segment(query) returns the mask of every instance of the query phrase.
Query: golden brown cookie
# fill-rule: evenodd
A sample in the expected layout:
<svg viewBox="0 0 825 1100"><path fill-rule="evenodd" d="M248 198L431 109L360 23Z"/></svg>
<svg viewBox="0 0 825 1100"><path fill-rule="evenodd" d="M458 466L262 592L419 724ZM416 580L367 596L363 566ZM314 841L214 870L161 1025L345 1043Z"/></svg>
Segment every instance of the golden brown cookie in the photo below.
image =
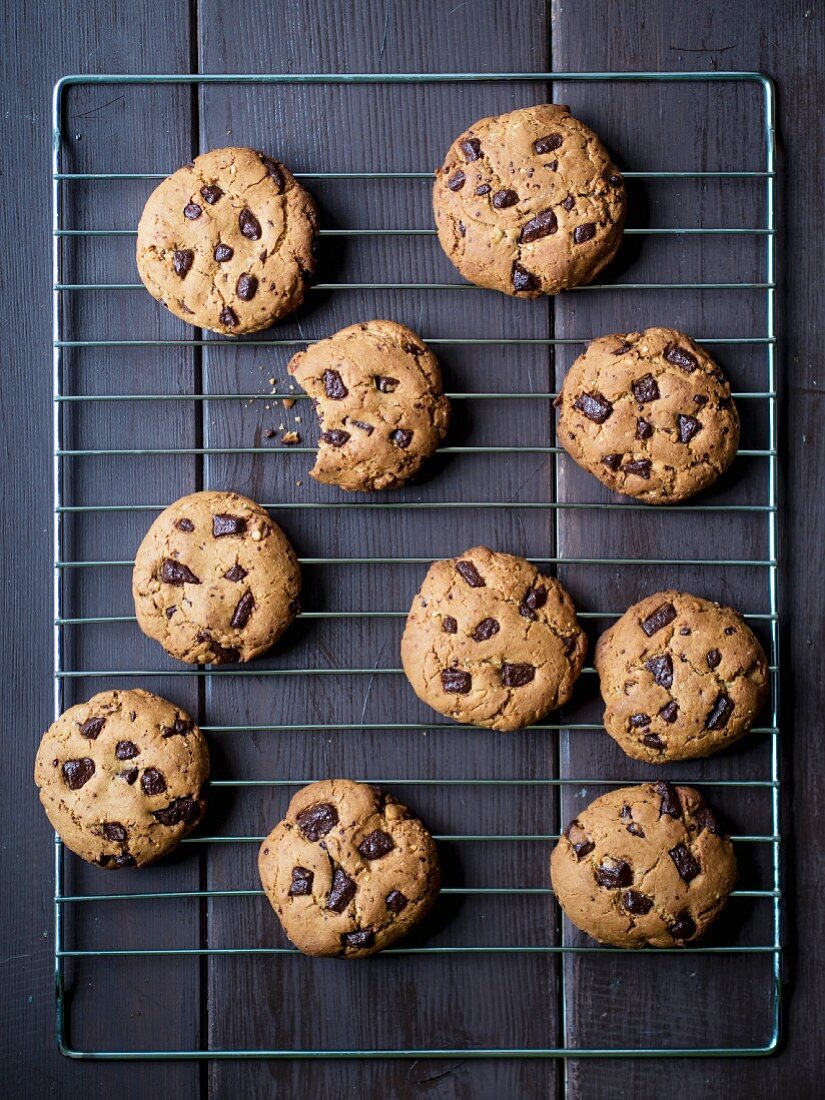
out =
<svg viewBox="0 0 825 1100"><path fill-rule="evenodd" d="M290 940L306 955L358 958L376 953L407 933L430 909L439 892L440 876L436 847L426 827L400 803L371 786L346 779L333 779L309 784L292 798L285 817L264 840L259 852L259 871L264 890Z"/></svg>
<svg viewBox="0 0 825 1100"><path fill-rule="evenodd" d="M558 441L576 462L614 491L654 504L679 502L709 486L729 467L739 444L739 418L726 378L710 356L687 336L673 329L652 328L642 332L609 335L594 340L568 371L555 405L560 409L557 431Z"/></svg>
<svg viewBox="0 0 825 1100"><path fill-rule="evenodd" d="M626 199L623 179L596 135L562 105L542 104L480 120L455 140L436 175L433 203L440 244L459 272L472 283L513 295L531 298L587 283L613 258L621 241L625 217Z"/></svg>
<svg viewBox="0 0 825 1100"><path fill-rule="evenodd" d="M34 776L47 817L68 848L87 861L111 869L148 864L171 851L201 821L205 808L204 786L209 772L209 753L202 733L184 710L157 696L138 689L104 692L64 712L43 735L36 757Z"/></svg>
<svg viewBox="0 0 825 1100"><path fill-rule="evenodd" d="M450 414L449 403L442 390L438 361L417 335L404 326L392 321L376 320L353 325L295 355L287 368L313 400L322 430L316 463L310 473L316 480L352 491L370 491L398 487L413 477L446 436Z"/></svg>
<svg viewBox="0 0 825 1100"><path fill-rule="evenodd" d="M604 727L627 755L653 764L707 756L733 743L749 730L769 694L769 665L760 643L739 614L734 610L695 596L670 590L654 594L631 607L599 640L594 658L605 703Z"/></svg>
<svg viewBox="0 0 825 1100"><path fill-rule="evenodd" d="M476 546L457 558L438 561L431 566L409 612L401 646L403 668L417 696L435 710L459 722L506 731L525 727L567 702L583 664L587 643L570 597L558 581L542 575L522 558Z"/></svg>
<svg viewBox="0 0 825 1100"><path fill-rule="evenodd" d="M174 314L193 325L230 336L264 329L302 304L308 279L314 270L314 245L319 223L313 201L285 166L264 154L248 148L224 148L204 153L160 183L147 201L138 227L136 259L140 277L151 294Z"/></svg>
<svg viewBox="0 0 825 1100"><path fill-rule="evenodd" d="M202 491L181 498L158 515L137 551L132 586L138 624L145 634L159 642L170 655L189 663L219 663L248 661L271 647L288 627L299 609L300 571L296 556L286 537L264 509L247 498L231 492Z"/></svg>
<svg viewBox="0 0 825 1100"><path fill-rule="evenodd" d="M567 828L551 855L552 886L567 917L578 928L600 942L624 948L681 946L702 936L723 909L736 878L736 861L731 841L721 833L712 812L696 790L663 782L614 790L592 802Z"/></svg>

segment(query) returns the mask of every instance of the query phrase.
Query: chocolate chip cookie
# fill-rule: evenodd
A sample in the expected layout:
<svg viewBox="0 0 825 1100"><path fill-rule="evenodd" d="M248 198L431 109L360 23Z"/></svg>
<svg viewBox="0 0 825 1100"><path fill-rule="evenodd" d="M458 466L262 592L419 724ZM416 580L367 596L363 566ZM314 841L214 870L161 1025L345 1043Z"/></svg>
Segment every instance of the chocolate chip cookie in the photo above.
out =
<svg viewBox="0 0 825 1100"><path fill-rule="evenodd" d="M536 568L522 558L476 546L459 557L433 563L409 611L400 649L404 670L417 696L435 710L459 722L505 731L524 728L568 701L583 664L587 643L569 595L555 579L541 575Z"/></svg>
<svg viewBox="0 0 825 1100"><path fill-rule="evenodd" d="M611 489L652 504L679 502L709 486L729 467L739 444L739 418L726 378L710 356L687 336L673 329L652 328L645 331L605 336L594 340L568 371L555 405L560 409L557 431L558 441L575 461Z"/></svg>
<svg viewBox="0 0 825 1100"><path fill-rule="evenodd" d="M469 282L516 296L531 298L587 283L614 257L622 237L626 207L624 180L594 132L572 115L566 105L542 104L478 121L455 140L436 175L433 203L440 244L456 268Z"/></svg>
<svg viewBox="0 0 825 1100"><path fill-rule="evenodd" d="M599 639L594 658L606 707L604 727L628 756L653 763L707 756L733 743L750 729L769 692L769 665L760 643L738 613L732 609L695 596L675 591L658 592L633 606Z"/></svg>
<svg viewBox="0 0 825 1100"><path fill-rule="evenodd" d="M259 852L259 871L263 887L289 939L306 955L358 958L376 953L407 933L430 909L439 892L440 876L436 847L427 829L400 802L371 786L346 779L333 779L309 784L292 798L285 817L264 840Z"/></svg>
<svg viewBox="0 0 825 1100"><path fill-rule="evenodd" d="M202 733L185 711L162 698L142 690L106 691L64 712L43 735L36 757L34 777L47 817L67 847L83 859L109 869L147 865L171 851L201 821L205 808L204 786L209 772L209 753Z"/></svg>
<svg viewBox="0 0 825 1100"><path fill-rule="evenodd" d="M140 277L152 296L189 324L227 335L237 335L262 330L301 305L314 265L314 247L319 224L313 201L284 165L264 154L248 148L226 148L204 153L163 181L149 197L138 226L136 259Z"/></svg>
<svg viewBox="0 0 825 1100"><path fill-rule="evenodd" d="M736 878L736 861L731 841L722 834L711 810L696 790L663 782L614 790L592 802L567 828L551 855L552 886L567 917L578 928L600 942L624 948L681 946L702 936L723 909Z"/></svg>
<svg viewBox="0 0 825 1100"><path fill-rule="evenodd" d="M310 473L316 480L352 491L371 491L398 487L413 477L446 436L451 406L442 391L439 362L418 336L405 326L392 321L376 320L353 325L295 355L287 368L312 398L322 430L319 440L317 461Z"/></svg>
<svg viewBox="0 0 825 1100"><path fill-rule="evenodd" d="M170 655L188 663L220 663L249 661L272 646L287 628L299 610L300 572L296 556L287 538L262 507L237 493L205 491L182 497L157 516L136 554L132 586L138 624L145 634L159 642Z"/></svg>

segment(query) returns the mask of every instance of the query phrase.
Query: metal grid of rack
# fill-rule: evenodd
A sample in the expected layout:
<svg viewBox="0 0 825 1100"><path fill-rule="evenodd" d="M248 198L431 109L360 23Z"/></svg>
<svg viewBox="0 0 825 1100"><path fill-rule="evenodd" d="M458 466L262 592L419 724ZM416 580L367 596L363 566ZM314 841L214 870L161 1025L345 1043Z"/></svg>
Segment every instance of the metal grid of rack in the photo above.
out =
<svg viewBox="0 0 825 1100"><path fill-rule="evenodd" d="M735 896L760 899L772 909L770 942L689 948L694 954L761 954L772 958L771 1034L767 1042L746 1046L672 1049L568 1046L329 1050L252 1049L80 1050L69 1045L64 971L67 959L160 955L293 955L287 947L100 948L79 950L66 946L64 915L71 906L147 900L261 896L259 889L215 889L94 894L66 892L63 845L55 838L55 952L58 1044L67 1056L82 1058L205 1058L300 1057L309 1058L454 1057L555 1057L733 1055L770 1053L778 1044L780 1011L779 710L778 672L779 632L777 577L777 457L775 177L772 85L766 76L746 73L507 73L407 75L218 75L65 77L55 88L53 109L54 365L54 619L55 716L64 709L67 682L79 679L111 680L180 677L197 680L244 677L377 676L400 674L399 667L373 667L199 669L73 668L65 632L133 621L129 615L77 615L68 604L65 577L75 569L131 567L128 558L69 558L64 550L67 517L110 512L155 512L170 502L73 503L66 475L66 461L111 456L196 456L271 453L268 447L81 448L66 446L67 425L79 405L110 402L163 403L247 402L289 396L254 393L74 393L63 359L67 349L135 347L209 348L234 345L234 340L87 339L81 321L68 321L67 302L75 291L143 291L139 282L65 282L64 265L73 238L134 236L130 228L72 228L64 223L65 190L82 181L157 180L165 173L74 173L63 169L66 120L62 108L69 87L81 85L341 84L501 81L635 82L755 82L762 91L764 167L758 170L624 172L628 179L748 179L763 190L764 222L758 227L628 228L627 235L755 236L762 239L764 271L749 281L720 282L602 283L576 288L580 291L752 290L764 295L764 332L743 339L699 332L697 341L711 345L752 345L765 350L765 386L734 394L738 402L755 402L766 410L767 447L741 449L738 455L767 462L767 498L759 503L688 503L668 511L754 513L765 526L766 554L751 558L651 557L643 559L572 556L558 553L534 560L539 566L676 565L756 568L764 578L767 609L744 616L763 623L770 641L772 688L770 707L754 734L771 739L769 772L752 780L705 780L701 786L765 789L770 799L770 832L735 836L738 843L771 846L769 887L735 891ZM507 509L512 504L498 500L269 502L264 505L279 511L308 508L322 510ZM556 787L621 785L621 778L562 776L551 778L363 778L385 785ZM387 955L490 954L528 953L560 956L624 954L618 949L560 942L543 945L398 947ZM438 727L436 722L258 723L241 726L202 725L207 733L321 730L427 731ZM595 503L557 499L519 503L521 509L554 510L557 533L564 510L634 511L648 506L613 500ZM357 556L303 557L302 566L427 565L431 559L420 556ZM462 283L407 282L383 283L316 283L317 291L388 289L413 292L434 289L478 289ZM478 338L424 335L430 345L578 345L581 339ZM431 180L430 172L299 172L303 180ZM552 456L557 484L559 447L548 446L446 446L443 454L542 454ZM458 842L554 842L557 833L446 834L436 839ZM295 787L319 776L255 780L220 775L212 780L212 788ZM335 229L322 230L322 235L346 237L433 237L432 229ZM553 392L454 392L452 401L551 400ZM443 895L550 895L549 887L446 887ZM303 614L306 619L404 618L402 608L362 611L320 610ZM186 844L258 843L262 838L250 835L194 836ZM599 724L558 721L533 726L538 731L599 731ZM304 340L255 339L242 341L242 348L304 346ZM582 619L606 619L621 612L579 611ZM563 1002L567 968L560 966ZM296 447L290 453L312 452L312 447ZM660 954L686 954L675 948Z"/></svg>

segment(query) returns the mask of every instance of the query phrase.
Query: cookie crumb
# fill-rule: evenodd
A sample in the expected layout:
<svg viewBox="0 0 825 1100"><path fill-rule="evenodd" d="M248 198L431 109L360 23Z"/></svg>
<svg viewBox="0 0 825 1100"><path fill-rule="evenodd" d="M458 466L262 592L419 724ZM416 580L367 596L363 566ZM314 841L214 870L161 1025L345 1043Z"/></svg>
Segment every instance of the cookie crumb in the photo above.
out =
<svg viewBox="0 0 825 1100"><path fill-rule="evenodd" d="M301 442L301 438L300 434L294 431L284 432L281 438L281 443L289 446L298 444Z"/></svg>

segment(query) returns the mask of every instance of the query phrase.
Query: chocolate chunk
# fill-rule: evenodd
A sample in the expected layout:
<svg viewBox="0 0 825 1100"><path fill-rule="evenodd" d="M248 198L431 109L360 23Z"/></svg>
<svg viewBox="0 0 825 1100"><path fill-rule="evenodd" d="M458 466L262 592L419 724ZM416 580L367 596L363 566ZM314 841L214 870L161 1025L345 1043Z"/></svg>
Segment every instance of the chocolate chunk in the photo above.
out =
<svg viewBox="0 0 825 1100"><path fill-rule="evenodd" d="M118 760L127 760L132 759L138 755L140 751L134 742L130 740L122 740L117 742L115 751L115 755Z"/></svg>
<svg viewBox="0 0 825 1100"><path fill-rule="evenodd" d="M249 240L256 240L260 239L262 233L260 224L254 215L245 207L240 213L238 217L238 222L241 233Z"/></svg>
<svg viewBox="0 0 825 1100"><path fill-rule="evenodd" d="M119 777L125 780L130 785L134 784L138 775L138 767L134 767L119 773Z"/></svg>
<svg viewBox="0 0 825 1100"><path fill-rule="evenodd" d="M666 814L677 819L682 817L682 807L677 790L671 784L663 780L655 783L655 789L660 798L660 817Z"/></svg>
<svg viewBox="0 0 825 1100"><path fill-rule="evenodd" d="M249 574L243 567L236 563L224 574L224 578L232 582L240 582Z"/></svg>
<svg viewBox="0 0 825 1100"><path fill-rule="evenodd" d="M187 583L192 584L201 584L200 579L184 564L176 560L167 558L162 562L160 573L160 580L165 583L177 586L181 586Z"/></svg>
<svg viewBox="0 0 825 1100"><path fill-rule="evenodd" d="M152 816L162 825L170 827L182 823L195 824L200 816L200 804L190 796L184 796L175 799L162 809L152 812Z"/></svg>
<svg viewBox="0 0 825 1100"><path fill-rule="evenodd" d="M638 713L630 716L630 724L632 728L641 728L650 724L651 720L650 716L644 713Z"/></svg>
<svg viewBox="0 0 825 1100"><path fill-rule="evenodd" d="M669 850L669 854L675 865L682 879L687 883L691 881L701 872L701 868L699 864L685 844L681 843Z"/></svg>
<svg viewBox="0 0 825 1100"><path fill-rule="evenodd" d="M236 284L236 295L243 301L250 301L256 294L258 287L258 278L248 273L242 273L239 277Z"/></svg>
<svg viewBox="0 0 825 1100"><path fill-rule="evenodd" d="M724 633L726 636L730 636L734 634L735 633L735 629L734 628L729 626L724 629Z"/></svg>
<svg viewBox="0 0 825 1100"><path fill-rule="evenodd" d="M80 732L82 736L93 740L97 738L105 725L106 717L102 716L93 716L86 720L80 727Z"/></svg>
<svg viewBox="0 0 825 1100"><path fill-rule="evenodd" d="M504 663L501 668L501 676L502 684L507 687L519 687L524 686L533 681L535 676L535 668L532 664L526 663Z"/></svg>
<svg viewBox="0 0 825 1100"><path fill-rule="evenodd" d="M680 442L686 444L701 430L702 425L697 419L689 415L679 414L677 419L678 425L678 434Z"/></svg>
<svg viewBox="0 0 825 1100"><path fill-rule="evenodd" d="M184 278L192 266L194 261L194 254L193 250L173 250L173 268L176 274L182 279Z"/></svg>
<svg viewBox="0 0 825 1100"><path fill-rule="evenodd" d="M603 464L613 471L615 472L619 467L624 456L616 453L604 455L601 460Z"/></svg>
<svg viewBox="0 0 825 1100"><path fill-rule="evenodd" d="M575 228L573 235L574 243L579 244L584 243L590 240L595 236L596 228L595 223L585 223Z"/></svg>
<svg viewBox="0 0 825 1100"><path fill-rule="evenodd" d="M392 837L383 830L373 830L358 846L358 850L363 858L371 861L379 859L391 851L395 846Z"/></svg>
<svg viewBox="0 0 825 1100"><path fill-rule="evenodd" d="M141 777L141 786L145 794L149 796L154 796L163 793L167 788L167 784L164 776L158 769L151 767L145 769Z"/></svg>
<svg viewBox="0 0 825 1100"><path fill-rule="evenodd" d="M595 849L595 844L578 819L574 819L568 826L564 833L574 852L578 861Z"/></svg>
<svg viewBox="0 0 825 1100"><path fill-rule="evenodd" d="M118 869L129 866L135 866L136 864L134 857L127 853L121 853L117 855L111 855L105 854L100 857L98 861L99 865L111 869Z"/></svg>
<svg viewBox="0 0 825 1100"><path fill-rule="evenodd" d="M230 327L235 327L238 323L238 316L232 308L228 306L224 306L219 316L219 319L221 323Z"/></svg>
<svg viewBox="0 0 825 1100"><path fill-rule="evenodd" d="M413 431L399 428L390 433L390 439L395 445L401 449L407 449L412 441L413 435Z"/></svg>
<svg viewBox="0 0 825 1100"><path fill-rule="evenodd" d="M355 931L341 934L341 942L343 947L349 947L361 949L373 946L375 941L375 935L372 929L363 929Z"/></svg>
<svg viewBox="0 0 825 1100"><path fill-rule="evenodd" d="M334 873L331 889L327 901L326 908L337 913L344 911L356 893L356 884L341 867L337 867Z"/></svg>
<svg viewBox="0 0 825 1100"><path fill-rule="evenodd" d="M544 163L544 167L551 171L556 171L558 167L558 161L556 158L552 161Z"/></svg>
<svg viewBox="0 0 825 1100"><path fill-rule="evenodd" d="M713 649L707 653L706 657L707 663L710 669L714 669L721 663L721 652L717 649Z"/></svg>
<svg viewBox="0 0 825 1100"><path fill-rule="evenodd" d="M198 205L194 203L189 203L184 208L183 212L185 217L190 220L196 220L201 216L202 208Z"/></svg>
<svg viewBox="0 0 825 1100"><path fill-rule="evenodd" d="M575 200L573 195L568 195L562 203L563 208L568 212L572 210L575 204Z"/></svg>
<svg viewBox="0 0 825 1100"><path fill-rule="evenodd" d="M730 698L722 692L716 698L711 711L706 720L705 724L705 728L709 730L717 730L725 727L734 709L734 705Z"/></svg>
<svg viewBox="0 0 825 1100"><path fill-rule="evenodd" d="M613 411L613 404L599 392L590 393L584 392L575 399L574 407L581 412L589 419L596 423L602 424L609 418Z"/></svg>
<svg viewBox="0 0 825 1100"><path fill-rule="evenodd" d="M381 376L376 375L374 378L374 382L376 387L380 392L387 393L395 392L400 383L399 380L391 377Z"/></svg>
<svg viewBox="0 0 825 1100"><path fill-rule="evenodd" d="M517 193L511 189L503 189L494 193L492 199L492 204L495 209L504 209L516 204L519 201Z"/></svg>
<svg viewBox="0 0 825 1100"><path fill-rule="evenodd" d="M259 158L267 170L268 177L277 185L279 191L283 191L285 186L283 174L280 169L280 165L272 158L263 154L259 154Z"/></svg>
<svg viewBox="0 0 825 1100"><path fill-rule="evenodd" d="M214 205L222 197L224 193L220 187L216 185L208 185L200 188L200 193L209 205Z"/></svg>
<svg viewBox="0 0 825 1100"><path fill-rule="evenodd" d="M628 886L634 881L631 866L621 859L612 859L608 857L599 866L594 869L594 875L598 885L610 889L614 889Z"/></svg>
<svg viewBox="0 0 825 1100"><path fill-rule="evenodd" d="M458 694L467 694L471 691L472 679L470 674L460 669L454 668L448 668L441 671L441 680L442 688L445 693Z"/></svg>
<svg viewBox="0 0 825 1100"><path fill-rule="evenodd" d="M644 838L645 834L642 828L639 824L633 822L627 826L627 832L638 838Z"/></svg>
<svg viewBox="0 0 825 1100"><path fill-rule="evenodd" d="M650 733L645 735L642 739L644 745L659 752L664 751L666 745L659 735L654 733Z"/></svg>
<svg viewBox="0 0 825 1100"><path fill-rule="evenodd" d="M674 606L670 603L666 602L654 610L640 625L645 634L650 637L673 621L676 616L676 611Z"/></svg>
<svg viewBox="0 0 825 1100"><path fill-rule="evenodd" d="M220 263L230 260L234 254L233 248L220 242L215 248L213 253L215 261Z"/></svg>
<svg viewBox="0 0 825 1100"><path fill-rule="evenodd" d="M632 392L636 401L642 404L651 402L660 398L660 391L656 380L650 373L633 382L631 386Z"/></svg>
<svg viewBox="0 0 825 1100"><path fill-rule="evenodd" d="M120 843L127 841L128 837L128 831L122 824L115 822L108 822L101 825L101 834L108 840Z"/></svg>
<svg viewBox="0 0 825 1100"><path fill-rule="evenodd" d="M195 530L194 525L190 519L183 517L175 522L174 526L180 530L189 533Z"/></svg>
<svg viewBox="0 0 825 1100"><path fill-rule="evenodd" d="M247 529L247 523L246 518L229 514L214 514L212 518L212 533L214 538L236 535L243 535Z"/></svg>
<svg viewBox="0 0 825 1100"><path fill-rule="evenodd" d="M621 470L627 474L636 475L648 481L650 477L651 462L646 459L639 459L626 462Z"/></svg>
<svg viewBox="0 0 825 1100"><path fill-rule="evenodd" d="M335 806L329 803L315 803L299 813L296 819L298 827L305 838L312 842L316 842L328 833L338 823L339 817Z"/></svg>
<svg viewBox="0 0 825 1100"><path fill-rule="evenodd" d="M471 138L461 142L459 147L464 155L467 161L474 161L480 159L481 155L481 151L480 140L476 138Z"/></svg>
<svg viewBox="0 0 825 1100"><path fill-rule="evenodd" d="M678 706L676 702L672 700L667 704L658 712L660 717L669 724L673 724L676 720L678 716Z"/></svg>
<svg viewBox="0 0 825 1100"><path fill-rule="evenodd" d="M700 833L706 829L714 835L719 835L720 831L715 817L708 805L702 802L693 813L693 823L696 827L697 833Z"/></svg>
<svg viewBox="0 0 825 1100"><path fill-rule="evenodd" d="M310 895L314 878L314 873L310 870L300 866L294 866L292 870L291 883L288 892L288 896L305 896Z"/></svg>
<svg viewBox="0 0 825 1100"><path fill-rule="evenodd" d="M373 434L374 430L374 426L365 422L359 420L351 419L350 422L356 427L364 431L369 435Z"/></svg>
<svg viewBox="0 0 825 1100"><path fill-rule="evenodd" d="M483 196L491 191L491 186L487 184L480 184L475 190L475 194L478 196Z"/></svg>
<svg viewBox="0 0 825 1100"><path fill-rule="evenodd" d="M394 889L386 896L386 905L389 910L396 914L400 913L408 904L408 899L399 891Z"/></svg>
<svg viewBox="0 0 825 1100"><path fill-rule="evenodd" d="M563 144L563 136L559 133L553 133L537 139L534 143L534 149L537 154L544 155L557 149Z"/></svg>
<svg viewBox="0 0 825 1100"><path fill-rule="evenodd" d="M83 787L91 778L95 771L95 764L91 758L86 758L67 760L62 767L62 772L67 786L72 790L77 790Z"/></svg>
<svg viewBox="0 0 825 1100"><path fill-rule="evenodd" d="M215 663L234 663L238 662L240 655L238 649L233 647L225 647L216 641L208 634L201 633L196 636L196 640L200 642L208 642L211 653L211 657L207 658L208 662Z"/></svg>
<svg viewBox="0 0 825 1100"><path fill-rule="evenodd" d="M442 631L446 633L453 634L457 634L457 623L456 619L450 616L444 616L442 620Z"/></svg>
<svg viewBox="0 0 825 1100"><path fill-rule="evenodd" d="M693 398L694 403L700 407L705 405L709 401L708 397L702 394L696 394Z"/></svg>
<svg viewBox="0 0 825 1100"><path fill-rule="evenodd" d="M487 640L499 632L500 628L499 622L493 618L485 618L479 622L472 632L472 638L477 642L481 642Z"/></svg>
<svg viewBox="0 0 825 1100"><path fill-rule="evenodd" d="M348 390L343 382L339 372L332 369L325 369L323 379L326 396L335 400L340 400L344 398L348 395Z"/></svg>
<svg viewBox="0 0 825 1100"><path fill-rule="evenodd" d="M547 589L542 583L528 589L519 607L519 611L521 616L534 621L537 619L536 611L545 606L547 599Z"/></svg>
<svg viewBox="0 0 825 1100"><path fill-rule="evenodd" d="M652 673L655 683L664 688L671 688L673 681L673 666L672 659L669 654L664 654L650 659L645 663L645 668Z"/></svg>
<svg viewBox="0 0 825 1100"><path fill-rule="evenodd" d="M638 440L643 440L649 438L653 435L654 431L653 425L648 421L643 418L638 418L636 424L635 438Z"/></svg>
<svg viewBox="0 0 825 1100"><path fill-rule="evenodd" d="M517 262L513 264L511 279L513 286L516 291L529 291L538 289L540 285L540 281L538 277L523 267L524 266Z"/></svg>
<svg viewBox="0 0 825 1100"><path fill-rule="evenodd" d="M472 561L461 560L456 563L456 569L469 586L474 588L481 587L485 587L486 583L479 573Z"/></svg>
<svg viewBox="0 0 825 1100"><path fill-rule="evenodd" d="M688 636L692 633L690 628L686 626L680 627L679 634L682 636Z"/></svg>
<svg viewBox="0 0 825 1100"><path fill-rule="evenodd" d="M447 186L451 191L455 192L463 188L466 181L466 177L464 172L458 169L447 182Z"/></svg>
<svg viewBox="0 0 825 1100"><path fill-rule="evenodd" d="M255 605L254 597L251 591L247 591L242 595L235 608L230 623L231 627L235 629L243 629L248 622Z"/></svg>
<svg viewBox="0 0 825 1100"><path fill-rule="evenodd" d="M334 429L323 432L319 437L320 440L335 447L342 447L350 438L350 433L340 429Z"/></svg>
<svg viewBox="0 0 825 1100"><path fill-rule="evenodd" d="M557 232L558 226L556 215L550 208L541 212L524 225L519 238L522 243L529 243Z"/></svg>
<svg viewBox="0 0 825 1100"><path fill-rule="evenodd" d="M635 915L646 915L653 908L653 900L640 892L633 890L627 890L622 896L622 904L624 909Z"/></svg>
<svg viewBox="0 0 825 1100"><path fill-rule="evenodd" d="M684 348L675 344L670 344L665 348L664 355L665 359L670 363L679 367L687 373L691 373L696 370L698 366L698 362L694 355Z"/></svg>
<svg viewBox="0 0 825 1100"><path fill-rule="evenodd" d="M166 726L162 728L162 735L165 740L174 736L186 736L194 729L194 722L190 719L185 720L177 716L172 726Z"/></svg>
<svg viewBox="0 0 825 1100"><path fill-rule="evenodd" d="M623 802L622 808L620 812L620 818L623 820L632 820L632 810L629 804Z"/></svg>
<svg viewBox="0 0 825 1100"><path fill-rule="evenodd" d="M696 931L695 921L688 915L684 913L676 918L674 922L670 927L669 931L674 940L686 940L693 936Z"/></svg>
<svg viewBox="0 0 825 1100"><path fill-rule="evenodd" d="M620 186L623 182L621 175L615 173L608 176L608 182L615 186Z"/></svg>
<svg viewBox="0 0 825 1100"><path fill-rule="evenodd" d="M403 344L403 350L407 353L417 358L425 354L425 349L414 343L408 341Z"/></svg>

